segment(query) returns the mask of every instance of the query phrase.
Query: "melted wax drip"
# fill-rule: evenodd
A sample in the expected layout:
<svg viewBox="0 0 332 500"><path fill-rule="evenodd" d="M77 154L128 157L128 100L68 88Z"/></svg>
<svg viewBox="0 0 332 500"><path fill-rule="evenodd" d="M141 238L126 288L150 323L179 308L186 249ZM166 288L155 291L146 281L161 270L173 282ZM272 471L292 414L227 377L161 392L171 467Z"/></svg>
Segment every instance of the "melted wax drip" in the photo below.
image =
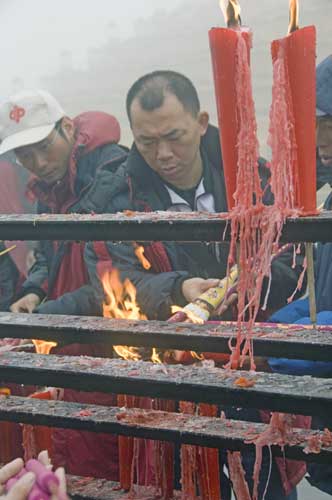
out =
<svg viewBox="0 0 332 500"><path fill-rule="evenodd" d="M231 356L229 367L236 369L243 363L244 357L250 355L251 369L255 369L251 338L251 333L260 308L263 283L265 277L269 278L269 289L271 282L271 256L278 250L282 228L288 216L298 216L300 207L296 207L299 183L297 164L297 150L287 71L283 46L273 67L274 73L273 98L270 115L270 131L269 142L272 152L270 188L274 196L274 205L268 206L263 205L263 194L257 165L258 157L257 130L249 64L245 42L239 37L238 49L237 100L237 114L240 125L238 140L238 159L237 190L235 194L235 207L230 214L232 234L230 259L229 266L234 263L237 250L237 241L239 240L238 256L240 271L238 290L238 333L235 346L231 345ZM269 429L256 440L256 461L254 471L254 479L253 500L257 499L263 447L277 442L283 445L287 443L291 427L291 417L276 413L272 415ZM239 466L240 457L229 454L230 466L233 470L237 469L241 486L241 498L249 498L243 471ZM298 286L302 284L304 274L302 273ZM245 341L242 351L240 346ZM265 307L268 300L265 296Z"/></svg>
<svg viewBox="0 0 332 500"><path fill-rule="evenodd" d="M275 198L275 203L271 206L264 206L258 166L259 148L257 138L257 128L252 90L251 77L246 44L243 38L239 36L237 55L238 62L237 66L238 70L236 82L237 100L237 115L240 126L238 137L238 159L237 190L235 194L235 207L230 214L232 237L229 266L234 263L237 250L237 241L239 240L238 254L240 271L238 290L238 332L236 346L230 345L231 351L230 367L237 368L243 364L245 356L250 355L251 369L255 370L251 339L250 335L260 309L263 284L265 277L271 282L271 262L273 253L278 251L282 228L288 216L295 216L299 213L295 207L298 182L296 165L297 161L296 146L291 104L286 98L289 94L285 85L287 81L286 68L282 52L274 67L273 103L271 109L270 142L272 154L270 186ZM240 345L245 341L242 351ZM263 306L266 307L267 295Z"/></svg>

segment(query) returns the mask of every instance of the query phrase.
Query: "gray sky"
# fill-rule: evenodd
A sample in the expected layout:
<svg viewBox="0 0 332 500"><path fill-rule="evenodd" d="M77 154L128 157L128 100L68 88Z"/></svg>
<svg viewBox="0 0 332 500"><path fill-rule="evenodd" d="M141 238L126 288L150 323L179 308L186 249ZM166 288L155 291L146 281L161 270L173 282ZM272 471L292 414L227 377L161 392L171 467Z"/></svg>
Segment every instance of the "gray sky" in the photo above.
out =
<svg viewBox="0 0 332 500"><path fill-rule="evenodd" d="M0 0L1 28L0 32L1 62L0 100L12 92L25 87L44 87L51 91L60 101L71 116L90 109L97 109L114 113L120 121L125 142L130 143L132 139L124 107L126 91L136 78L153 69L168 68L180 71L192 78L198 89L203 107L210 112L212 122L216 123L216 109L207 32L213 26L224 24L217 0ZM288 21L288 0L241 0L243 24L250 26L254 33L254 47L252 53L252 70L260 141L263 154L269 154L266 145L271 97L272 73L270 45L272 39L286 36ZM332 52L331 34L332 0L300 0L300 25L316 24L318 34L317 52L319 61ZM71 52L72 60L64 60L63 51ZM88 57L90 65L86 72L74 71L88 67ZM22 78L13 86L14 77Z"/></svg>
<svg viewBox="0 0 332 500"><path fill-rule="evenodd" d="M97 47L113 33L117 37L124 37L133 34L133 22L141 17L145 18L155 10L160 9L171 10L179 4L182 0L166 0L162 2L158 0L96 0L92 1L82 0L0 0L0 8L1 28L0 32L1 64L2 69L0 87L1 93L7 93L11 80L17 76L24 77L25 86L35 85L39 75L54 71L58 66L61 52L65 50L71 50L74 57L74 63L80 66L84 64L86 51L89 47Z"/></svg>

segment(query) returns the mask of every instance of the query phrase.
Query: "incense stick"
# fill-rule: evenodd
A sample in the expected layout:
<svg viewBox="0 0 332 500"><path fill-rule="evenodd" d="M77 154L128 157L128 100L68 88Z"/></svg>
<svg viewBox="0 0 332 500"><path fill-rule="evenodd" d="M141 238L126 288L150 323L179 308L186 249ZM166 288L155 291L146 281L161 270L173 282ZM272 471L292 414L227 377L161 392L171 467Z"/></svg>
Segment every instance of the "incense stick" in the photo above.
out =
<svg viewBox="0 0 332 500"><path fill-rule="evenodd" d="M315 281L314 264L313 247L313 243L305 243L305 250L307 262L307 271L308 285L309 295L310 317L311 321L314 326L317 324L317 306L316 302Z"/></svg>

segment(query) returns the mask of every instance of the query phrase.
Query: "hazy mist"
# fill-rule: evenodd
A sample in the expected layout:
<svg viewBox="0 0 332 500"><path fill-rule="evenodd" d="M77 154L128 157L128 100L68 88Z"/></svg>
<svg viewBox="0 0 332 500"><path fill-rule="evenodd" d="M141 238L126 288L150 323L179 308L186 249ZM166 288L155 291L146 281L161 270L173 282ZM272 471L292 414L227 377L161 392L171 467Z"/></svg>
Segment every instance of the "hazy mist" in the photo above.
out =
<svg viewBox="0 0 332 500"><path fill-rule="evenodd" d="M168 68L180 71L192 78L199 91L203 107L210 112L212 122L216 122L214 95L207 31L211 26L224 25L218 0L96 0L92 2L73 0L0 0L0 14L1 22L0 39L2 68L0 84L0 99L24 87L43 87L54 93L71 116L85 110L100 109L115 114L121 122L124 142L130 144L131 136L124 110L125 95L133 80L146 72L159 68ZM288 0L241 0L243 22L254 30L253 75L262 152L266 153L266 139L271 92L271 59L269 53L271 40L286 35L288 22ZM332 16L332 0L300 0L301 10L301 25L316 24L318 31L318 60L332 52L330 28Z"/></svg>

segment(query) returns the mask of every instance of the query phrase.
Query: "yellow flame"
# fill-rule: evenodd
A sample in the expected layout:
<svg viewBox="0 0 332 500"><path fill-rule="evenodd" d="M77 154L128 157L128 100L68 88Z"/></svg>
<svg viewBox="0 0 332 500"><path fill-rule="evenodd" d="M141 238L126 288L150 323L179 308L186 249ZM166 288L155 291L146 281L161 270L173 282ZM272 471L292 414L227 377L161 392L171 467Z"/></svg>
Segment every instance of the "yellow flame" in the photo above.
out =
<svg viewBox="0 0 332 500"><path fill-rule="evenodd" d="M288 34L290 34L299 29L299 0L289 0L290 21L289 24Z"/></svg>
<svg viewBox="0 0 332 500"><path fill-rule="evenodd" d="M226 24L230 28L237 28L241 26L241 8L238 0L220 0L220 6L224 16Z"/></svg>
<svg viewBox="0 0 332 500"><path fill-rule="evenodd" d="M145 256L144 253L144 247L142 246L140 246L135 243L134 244L134 251L137 258L145 270L150 270L151 268L151 264Z"/></svg>
<svg viewBox="0 0 332 500"><path fill-rule="evenodd" d="M152 362L156 364L162 364L162 362L160 358L156 348L153 348L153 350L151 358Z"/></svg>
<svg viewBox="0 0 332 500"><path fill-rule="evenodd" d="M192 359L195 359L199 361L204 361L205 358L203 354L199 354L193 351L190 352L192 357L194 358Z"/></svg>
<svg viewBox="0 0 332 500"><path fill-rule="evenodd" d="M118 272L115 268L111 273L107 273L102 277L102 282L105 294L108 302L103 304L103 316L108 318L115 319L144 320L148 318L143 314L142 314L136 300L136 287L127 279L122 283ZM122 359L137 361L141 359L138 349L134 347L124 346L114 346L115 351Z"/></svg>
<svg viewBox="0 0 332 500"><path fill-rule="evenodd" d="M32 340L33 344L35 345L36 353L40 354L44 354L48 355L50 352L52 348L57 346L57 342L38 340Z"/></svg>

